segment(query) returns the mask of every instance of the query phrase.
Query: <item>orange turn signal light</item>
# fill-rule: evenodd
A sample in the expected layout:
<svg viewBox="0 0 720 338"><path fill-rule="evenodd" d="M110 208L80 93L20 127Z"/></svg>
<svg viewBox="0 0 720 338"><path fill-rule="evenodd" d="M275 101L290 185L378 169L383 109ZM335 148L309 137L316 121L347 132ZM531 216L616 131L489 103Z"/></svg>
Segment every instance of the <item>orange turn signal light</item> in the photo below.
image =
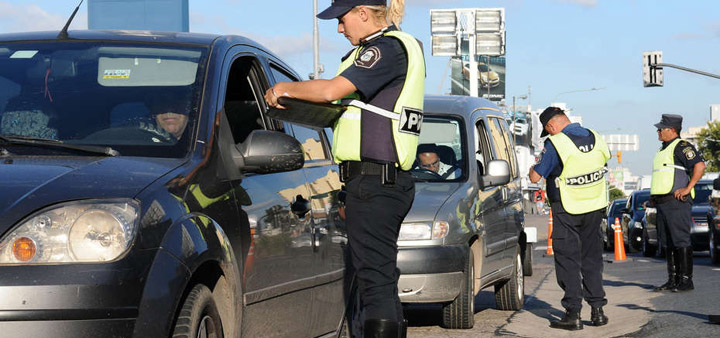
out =
<svg viewBox="0 0 720 338"><path fill-rule="evenodd" d="M35 242L31 239L27 237L19 237L13 244L12 251L14 256L18 261L25 262L29 261L33 259L36 253L37 249Z"/></svg>

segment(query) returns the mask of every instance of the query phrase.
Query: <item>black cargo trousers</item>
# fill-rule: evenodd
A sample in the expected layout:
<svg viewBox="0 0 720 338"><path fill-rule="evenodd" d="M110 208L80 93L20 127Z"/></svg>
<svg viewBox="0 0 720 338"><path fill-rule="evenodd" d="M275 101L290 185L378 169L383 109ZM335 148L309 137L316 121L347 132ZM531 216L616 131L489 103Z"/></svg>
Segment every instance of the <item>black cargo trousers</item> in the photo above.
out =
<svg viewBox="0 0 720 338"><path fill-rule="evenodd" d="M600 224L604 213L604 209L597 210L583 214L575 215L566 212L560 207L555 207L560 202L553 203L552 213L554 224L553 230L551 234L558 285L565 291L561 303L566 310L581 311L583 298L593 307L605 306L607 302L602 284L603 280L602 233L600 229Z"/></svg>
<svg viewBox="0 0 720 338"><path fill-rule="evenodd" d="M673 195L656 204L657 214L657 219L656 223L659 243L668 250L673 250L691 246L691 219L692 201L689 197L685 202L677 200Z"/></svg>
<svg viewBox="0 0 720 338"><path fill-rule="evenodd" d="M412 204L415 191L413 179L409 172L398 171L395 183L390 185L382 184L380 175L358 175L348 179L345 183L347 193L346 200L346 221L352 268L355 273L361 300L364 319L385 319L397 322L403 321L402 306L399 299L397 285L400 273L397 267L397 241L400 227Z"/></svg>

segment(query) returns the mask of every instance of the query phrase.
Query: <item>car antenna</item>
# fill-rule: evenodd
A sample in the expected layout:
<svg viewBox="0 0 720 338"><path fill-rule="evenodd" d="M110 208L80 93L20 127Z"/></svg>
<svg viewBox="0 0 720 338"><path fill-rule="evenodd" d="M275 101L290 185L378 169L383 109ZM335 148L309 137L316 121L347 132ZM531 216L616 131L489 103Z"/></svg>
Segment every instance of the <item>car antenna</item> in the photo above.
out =
<svg viewBox="0 0 720 338"><path fill-rule="evenodd" d="M81 0L77 7L75 9L63 28L60 32L57 37L59 39L67 39L68 37L68 30L69 26L80 7L83 1L84 0Z"/></svg>

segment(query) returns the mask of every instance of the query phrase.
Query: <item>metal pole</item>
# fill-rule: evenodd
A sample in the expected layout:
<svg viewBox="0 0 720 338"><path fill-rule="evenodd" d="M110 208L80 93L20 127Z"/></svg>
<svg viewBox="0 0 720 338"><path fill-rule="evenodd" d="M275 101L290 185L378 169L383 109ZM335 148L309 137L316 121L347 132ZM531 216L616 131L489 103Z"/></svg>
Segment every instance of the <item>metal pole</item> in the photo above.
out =
<svg viewBox="0 0 720 338"><path fill-rule="evenodd" d="M720 79L720 75L718 75L701 71L681 66L670 64L662 63L659 63L655 64L650 64L650 67L662 68L663 67L669 67L678 69L694 73L711 77Z"/></svg>
<svg viewBox="0 0 720 338"><path fill-rule="evenodd" d="M469 39L469 67L470 89L470 96L479 97L479 90L478 86L479 82L478 66L476 58L476 46L475 23L475 10L470 12L462 12L462 15L465 15L467 20L467 27Z"/></svg>
<svg viewBox="0 0 720 338"><path fill-rule="evenodd" d="M317 0L313 0L313 79L318 79L320 74L319 71L319 38L318 21L316 16L315 16L318 11L318 5Z"/></svg>

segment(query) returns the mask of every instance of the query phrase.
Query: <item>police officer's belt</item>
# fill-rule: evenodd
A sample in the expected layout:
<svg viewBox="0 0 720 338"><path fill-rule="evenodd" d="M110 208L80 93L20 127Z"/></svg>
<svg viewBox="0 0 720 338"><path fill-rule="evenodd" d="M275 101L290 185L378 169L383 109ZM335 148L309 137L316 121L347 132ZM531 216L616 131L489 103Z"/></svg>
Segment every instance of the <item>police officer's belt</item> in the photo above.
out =
<svg viewBox="0 0 720 338"><path fill-rule="evenodd" d="M373 162L363 161L344 161L339 164L340 170L341 180L344 181L348 180L348 179L358 175L382 175L384 171L386 166L389 167L388 170L396 171L397 169L392 163L382 164Z"/></svg>

